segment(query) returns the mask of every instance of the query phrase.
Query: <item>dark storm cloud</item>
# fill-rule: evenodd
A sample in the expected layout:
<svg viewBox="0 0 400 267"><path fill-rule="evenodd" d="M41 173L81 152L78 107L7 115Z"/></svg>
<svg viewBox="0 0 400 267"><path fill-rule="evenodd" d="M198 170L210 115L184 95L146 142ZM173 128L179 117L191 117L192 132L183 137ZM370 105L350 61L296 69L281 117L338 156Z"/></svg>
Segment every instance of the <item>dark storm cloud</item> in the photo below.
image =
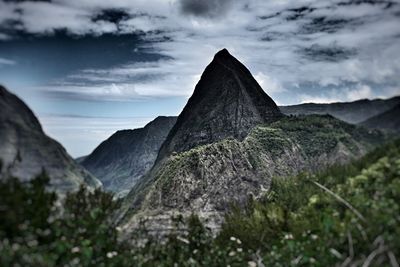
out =
<svg viewBox="0 0 400 267"><path fill-rule="evenodd" d="M303 25L300 31L301 33L306 34L311 34L321 32L330 33L334 33L342 29L354 26L357 24L355 20L351 19L342 19L334 18L320 17L316 17L318 18L314 18L309 22Z"/></svg>
<svg viewBox="0 0 400 267"><path fill-rule="evenodd" d="M337 62L345 60L350 58L356 54L356 50L343 47L333 44L329 46L323 46L318 44L314 44L309 47L298 50L303 56L310 60L315 61Z"/></svg>
<svg viewBox="0 0 400 267"><path fill-rule="evenodd" d="M303 17L312 12L316 9L315 8L309 7L307 7L303 6L303 7L291 9L287 10L291 13L290 14L286 19L289 20L296 20Z"/></svg>
<svg viewBox="0 0 400 267"><path fill-rule="evenodd" d="M15 3L30 2L53 2L50 0L3 0L4 2L9 3Z"/></svg>
<svg viewBox="0 0 400 267"><path fill-rule="evenodd" d="M348 1L343 1L338 3L337 5L340 6L359 5L365 4L372 5L382 5L386 7L387 8L389 8L396 4L398 4L397 3L393 1L383 0L350 0Z"/></svg>
<svg viewBox="0 0 400 267"><path fill-rule="evenodd" d="M235 0L180 0L180 9L183 14L188 15L192 15L202 17L217 17L221 15L225 14L232 5Z"/></svg>
<svg viewBox="0 0 400 267"><path fill-rule="evenodd" d="M99 13L92 17L92 21L96 22L99 21L104 21L111 22L117 24L122 21L127 19L130 18L130 14L126 11L122 9L104 9L106 10L101 10Z"/></svg>

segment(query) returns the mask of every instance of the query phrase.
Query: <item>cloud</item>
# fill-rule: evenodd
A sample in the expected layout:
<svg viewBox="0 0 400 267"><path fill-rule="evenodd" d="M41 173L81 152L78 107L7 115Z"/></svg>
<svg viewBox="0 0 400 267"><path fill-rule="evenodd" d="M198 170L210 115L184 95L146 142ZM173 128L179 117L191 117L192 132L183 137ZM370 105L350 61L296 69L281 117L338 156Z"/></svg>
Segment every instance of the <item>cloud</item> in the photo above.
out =
<svg viewBox="0 0 400 267"><path fill-rule="evenodd" d="M335 62L342 61L348 59L352 57L356 54L356 48L349 48L341 47L335 44L327 45L329 46L324 46L317 44L313 44L309 47L304 48L299 51L307 58L313 61L322 61Z"/></svg>
<svg viewBox="0 0 400 267"><path fill-rule="evenodd" d="M279 81L261 72L258 72L258 73L254 75L254 77L267 94L273 93L277 93L285 91L285 90L279 82Z"/></svg>
<svg viewBox="0 0 400 267"><path fill-rule="evenodd" d="M370 86L366 85L360 85L359 87L354 89L347 92L347 100L352 101L354 101L360 99L366 99L371 98L375 96Z"/></svg>
<svg viewBox="0 0 400 267"><path fill-rule="evenodd" d="M183 14L188 15L192 15L202 17L218 17L226 14L227 11L232 7L234 0L180 0L179 2L180 10Z"/></svg>
<svg viewBox="0 0 400 267"><path fill-rule="evenodd" d="M314 94L300 94L300 103L322 103L345 102L354 101L362 99L373 99L382 97L382 90L376 90L374 91L371 85L363 84L349 84L345 87L335 87L330 90L326 90L325 92ZM388 87L384 89L384 93L385 97L390 97L400 94L399 88L390 88Z"/></svg>
<svg viewBox="0 0 400 267"><path fill-rule="evenodd" d="M225 46L256 75L263 87L282 103L292 101L285 94L294 87L297 91L290 92L297 96L308 94L308 84L318 84L330 100L330 85L345 88L348 82L356 84L379 84L383 87L395 87L400 84L398 74L400 70L400 29L398 25L399 4L387 1L349 1L287 0L281 1L245 0L217 0L213 1L197 0L143 0L131 1L125 0L103 1L88 0L76 1L58 0L54 2L35 2L7 3L7 10L19 9L23 15L11 12L7 19L19 20L27 32L38 34L51 33L58 29L66 29L71 33L81 35L111 33L115 34L138 33L141 39L140 48L167 58L156 62L121 62L118 67L113 66L108 69L78 70L72 75L50 84L59 96L78 97L97 99L103 95L118 100L119 94L126 94L126 100L147 97L190 96L197 79L216 51ZM120 91L111 89L112 83L121 88L134 88L136 95L126 89Z"/></svg>
<svg viewBox="0 0 400 267"><path fill-rule="evenodd" d="M15 65L16 63L15 61L3 58L0 58L0 67L3 65Z"/></svg>

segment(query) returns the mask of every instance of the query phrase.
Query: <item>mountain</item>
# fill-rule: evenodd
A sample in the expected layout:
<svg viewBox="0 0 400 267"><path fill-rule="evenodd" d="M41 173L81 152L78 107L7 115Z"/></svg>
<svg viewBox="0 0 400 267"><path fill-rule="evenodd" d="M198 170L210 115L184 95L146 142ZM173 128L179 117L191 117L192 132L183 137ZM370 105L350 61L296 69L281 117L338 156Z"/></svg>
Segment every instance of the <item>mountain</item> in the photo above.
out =
<svg viewBox="0 0 400 267"><path fill-rule="evenodd" d="M43 131L39 122L33 113L26 104L13 94L7 91L4 87L0 86L0 159L1 163L0 174L0 178L11 176L17 177L23 181L28 181L45 170L50 178L50 188L60 193L77 190L82 183L89 187L94 188L101 186L101 182L80 166L71 158L60 144L46 135Z"/></svg>
<svg viewBox="0 0 400 267"><path fill-rule="evenodd" d="M272 99L266 95L243 65L223 50L217 54L205 71L193 94L161 148L157 161L153 167L132 189L125 199L117 221L128 231L136 228L143 220L147 223L146 228L156 232L169 231L171 215L188 215L194 212L208 220L207 224L212 228L218 227L223 213L227 211L232 201L242 206L251 197L258 198L268 191L273 176L286 177L302 171L314 172L330 165L344 163L361 156L384 138L379 131L370 131L341 121L329 115L316 115L293 117L287 117L281 114Z"/></svg>
<svg viewBox="0 0 400 267"><path fill-rule="evenodd" d="M100 144L93 152L82 160L81 164L102 181L105 189L112 191L122 196L128 192L140 177L146 173L153 165L159 150L166 138L168 133L176 121L176 117L158 117L143 128L131 130L126 130L118 131L105 141Z"/></svg>
<svg viewBox="0 0 400 267"><path fill-rule="evenodd" d="M240 140L244 139L252 128L258 124L271 122L277 120L283 116L274 102L262 89L253 77L248 69L228 52L225 48L217 53L212 61L206 68L195 88L194 92L179 116L176 123L170 132L160 151L157 161L169 155L173 152L181 152L189 150L199 145L209 144L230 137Z"/></svg>
<svg viewBox="0 0 400 267"><path fill-rule="evenodd" d="M361 125L368 128L385 130L391 132L395 133L400 134L400 104L397 104L396 106L391 109L387 111L372 117L360 123L360 125Z"/></svg>
<svg viewBox="0 0 400 267"><path fill-rule="evenodd" d="M287 115L298 115L321 114L329 114L337 118L349 123L355 124L359 123L379 114L389 110L399 104L400 104L400 96L399 96L388 99L379 99L369 100L365 99L352 102L348 102L324 104L309 103L289 106L280 106L280 110Z"/></svg>

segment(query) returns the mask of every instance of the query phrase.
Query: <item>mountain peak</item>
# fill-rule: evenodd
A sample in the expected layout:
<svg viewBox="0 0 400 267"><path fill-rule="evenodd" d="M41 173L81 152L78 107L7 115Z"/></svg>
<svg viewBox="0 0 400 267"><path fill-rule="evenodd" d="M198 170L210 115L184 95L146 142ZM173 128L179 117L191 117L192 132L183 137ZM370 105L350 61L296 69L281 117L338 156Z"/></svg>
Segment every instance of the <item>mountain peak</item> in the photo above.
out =
<svg viewBox="0 0 400 267"><path fill-rule="evenodd" d="M246 67L225 49L223 49L216 54L212 62L207 66L195 88L194 92L182 112L179 116L175 125L169 134L160 151L158 160L174 152L180 152L189 150L199 145L209 144L215 142L231 137L240 140L246 137L250 130L258 124L267 123L274 121L283 116L276 104L263 90Z"/></svg>
<svg viewBox="0 0 400 267"><path fill-rule="evenodd" d="M223 48L223 49L217 52L214 57L217 58L228 57L226 56L232 57L232 56L226 48Z"/></svg>

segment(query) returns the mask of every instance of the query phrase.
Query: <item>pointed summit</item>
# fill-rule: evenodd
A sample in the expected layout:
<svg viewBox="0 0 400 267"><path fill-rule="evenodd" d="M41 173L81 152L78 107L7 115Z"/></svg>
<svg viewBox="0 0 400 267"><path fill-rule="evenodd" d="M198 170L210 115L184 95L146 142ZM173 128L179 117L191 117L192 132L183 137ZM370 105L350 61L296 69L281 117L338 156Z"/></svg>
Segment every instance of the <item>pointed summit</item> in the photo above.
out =
<svg viewBox="0 0 400 267"><path fill-rule="evenodd" d="M252 128L258 124L272 122L283 116L276 104L263 90L245 66L234 57L225 48L216 54L213 60L206 68L191 97L182 112L179 116L177 122L170 132L159 153L158 161L173 152L179 152L186 151L194 147L219 141L226 138L231 137L241 140L247 135Z"/></svg>
<svg viewBox="0 0 400 267"><path fill-rule="evenodd" d="M225 48L216 53L214 57L216 58L231 57L231 55L227 49Z"/></svg>

